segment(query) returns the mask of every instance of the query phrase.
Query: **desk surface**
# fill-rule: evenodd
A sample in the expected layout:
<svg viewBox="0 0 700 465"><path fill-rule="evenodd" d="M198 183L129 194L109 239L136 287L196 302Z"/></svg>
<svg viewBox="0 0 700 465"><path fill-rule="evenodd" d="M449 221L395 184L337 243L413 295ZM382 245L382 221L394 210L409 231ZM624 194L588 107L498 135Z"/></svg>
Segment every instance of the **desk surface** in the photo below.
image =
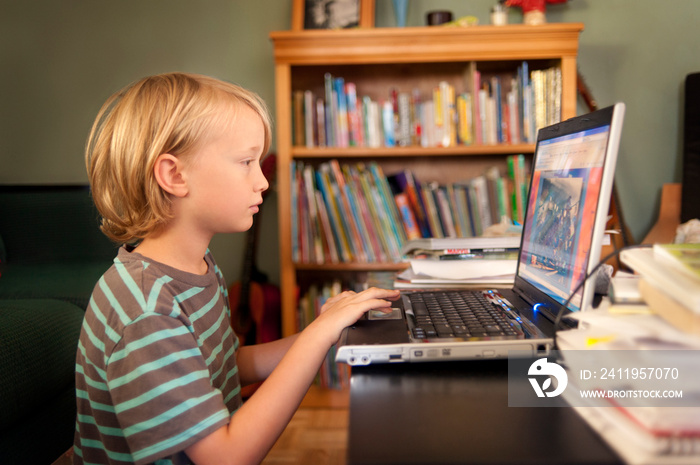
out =
<svg viewBox="0 0 700 465"><path fill-rule="evenodd" d="M536 464L620 464L620 460L570 407L542 408L508 407L507 359L484 361L450 362L378 365L352 368L348 454L348 465L372 464Z"/></svg>

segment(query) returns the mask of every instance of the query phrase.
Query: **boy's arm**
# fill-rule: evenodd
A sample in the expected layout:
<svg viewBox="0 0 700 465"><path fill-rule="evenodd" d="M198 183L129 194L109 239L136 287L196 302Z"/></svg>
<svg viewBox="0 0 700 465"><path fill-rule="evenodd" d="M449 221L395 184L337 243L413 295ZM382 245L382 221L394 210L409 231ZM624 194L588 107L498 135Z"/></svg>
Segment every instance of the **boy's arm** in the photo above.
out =
<svg viewBox="0 0 700 465"><path fill-rule="evenodd" d="M285 338L266 343L240 347L237 352L236 357L239 373L240 382L243 386L263 381L268 378L297 338L298 334L296 334Z"/></svg>
<svg viewBox="0 0 700 465"><path fill-rule="evenodd" d="M372 288L361 293L345 292L327 301L322 314L294 339L286 352L268 378L231 418L230 423L186 449L187 454L196 464L260 463L291 419L313 380L330 347L339 339L341 331L358 320L367 310L389 308L392 300L397 300L399 292Z"/></svg>

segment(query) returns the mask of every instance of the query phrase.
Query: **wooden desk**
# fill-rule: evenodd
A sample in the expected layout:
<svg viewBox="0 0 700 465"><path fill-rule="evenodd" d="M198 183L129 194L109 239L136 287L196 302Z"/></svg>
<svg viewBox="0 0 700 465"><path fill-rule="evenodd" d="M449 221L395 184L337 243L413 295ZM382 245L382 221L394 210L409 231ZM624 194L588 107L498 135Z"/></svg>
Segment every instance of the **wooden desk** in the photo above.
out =
<svg viewBox="0 0 700 465"><path fill-rule="evenodd" d="M618 464L623 463L572 408L528 408L508 407L507 360L377 365L352 369L348 453L348 465L373 464L566 464Z"/></svg>

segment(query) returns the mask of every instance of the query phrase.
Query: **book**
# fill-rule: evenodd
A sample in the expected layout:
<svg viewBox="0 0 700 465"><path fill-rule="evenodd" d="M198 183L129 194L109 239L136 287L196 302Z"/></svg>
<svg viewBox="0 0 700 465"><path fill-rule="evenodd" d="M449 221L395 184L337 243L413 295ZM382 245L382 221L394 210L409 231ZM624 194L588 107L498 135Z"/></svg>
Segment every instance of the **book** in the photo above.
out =
<svg viewBox="0 0 700 465"><path fill-rule="evenodd" d="M304 91L295 91L293 94L292 106L293 140L293 145L300 146L305 145L305 127L304 104Z"/></svg>
<svg viewBox="0 0 700 465"><path fill-rule="evenodd" d="M642 297L652 312L659 315L676 328L687 333L700 335L700 312L696 312L692 310L664 290L651 283L644 278L639 279L639 290Z"/></svg>
<svg viewBox="0 0 700 465"><path fill-rule="evenodd" d="M434 191L438 188L438 184L434 182L429 183L427 182L420 182L420 190L423 204L424 204L429 225L432 237L439 238L446 237L440 220L438 208L435 199Z"/></svg>
<svg viewBox="0 0 700 465"><path fill-rule="evenodd" d="M319 147L326 147L326 133L325 106L324 100L321 98L317 98L316 103L316 124L317 126L316 131L318 142L317 142Z"/></svg>
<svg viewBox="0 0 700 465"><path fill-rule="evenodd" d="M333 102L336 106L336 117L335 121L336 139L335 139L337 147L349 147L349 134L348 111L347 98L344 78L340 77L333 78L332 87L333 94L335 97L335 101Z"/></svg>
<svg viewBox="0 0 700 465"><path fill-rule="evenodd" d="M466 250L503 249L519 249L521 239L521 235L510 235L506 236L484 237L454 238L426 238L411 240L406 242L402 249L403 255L408 255L416 250L430 250L434 251L443 250Z"/></svg>
<svg viewBox="0 0 700 465"><path fill-rule="evenodd" d="M319 263L323 263L324 257L323 243L322 241L323 235L321 231L322 225L318 212L315 191L314 175L312 166L304 166L303 177L306 190L305 196L307 204L309 233L309 248L313 253L307 261Z"/></svg>
<svg viewBox="0 0 700 465"><path fill-rule="evenodd" d="M688 243L684 244L653 244L654 257L666 265L673 268L689 277L700 281L700 243L693 244Z"/></svg>
<svg viewBox="0 0 700 465"><path fill-rule="evenodd" d="M453 213L450 206L450 199L448 199L446 188L442 186L437 186L433 193L434 193L436 206L438 211L438 216L440 220L445 237L457 237L457 235Z"/></svg>
<svg viewBox="0 0 700 465"><path fill-rule="evenodd" d="M364 137L362 120L360 108L358 104L356 85L352 81L345 84L346 89L348 118L349 140L349 145L352 146L359 147L364 146Z"/></svg>
<svg viewBox="0 0 700 465"><path fill-rule="evenodd" d="M432 250L416 249L411 254L411 258L424 258L442 260L496 260L503 259L514 260L518 258L519 248L487 248L485 249L448 249Z"/></svg>
<svg viewBox="0 0 700 465"><path fill-rule="evenodd" d="M416 221L415 216L412 210L406 193L398 193L393 195L402 217L405 231L408 239L414 239L422 237Z"/></svg>
<svg viewBox="0 0 700 465"><path fill-rule="evenodd" d="M411 135L411 125L410 96L408 93L400 92L397 97L398 111L397 145L402 146L410 146L412 142Z"/></svg>
<svg viewBox="0 0 700 465"><path fill-rule="evenodd" d="M621 261L639 274L650 283L659 288L675 299L681 302L693 312L700 313L700 280L693 278L671 266L666 265L663 261L656 258L654 252L651 248L635 248L621 251Z"/></svg>
<svg viewBox="0 0 700 465"><path fill-rule="evenodd" d="M337 200L339 196L336 186L331 183L330 168L328 165L322 165L319 170L316 170L317 185L322 195L334 233L339 250L339 254L344 262L352 261L354 256L351 248L348 229L343 220L344 218L339 207Z"/></svg>
<svg viewBox="0 0 700 465"><path fill-rule="evenodd" d="M488 227L495 223L491 214L491 209L489 205L489 196L486 177L483 174L472 179L470 183L471 188L469 192L473 192L474 199L472 201L474 204L475 210L479 216L480 234Z"/></svg>
<svg viewBox="0 0 700 465"><path fill-rule="evenodd" d="M340 259L338 255L338 247L326 208L321 192L315 191L315 197L320 220L322 225L321 229L324 236L323 244L325 253L326 261L330 260L331 263L339 263Z"/></svg>
<svg viewBox="0 0 700 465"><path fill-rule="evenodd" d="M382 129L383 141L385 147L393 147L396 145L395 140L394 115L393 106L391 101L386 101L381 105Z"/></svg>
<svg viewBox="0 0 700 465"><path fill-rule="evenodd" d="M315 98L313 94L310 90L305 90L303 96L304 102L303 106L304 118L304 145L308 148L318 146L318 138L315 132L316 128L315 119L315 115L316 111L315 106Z"/></svg>
<svg viewBox="0 0 700 465"><path fill-rule="evenodd" d="M401 193L405 193L409 202L409 205L412 211L420 231L420 237L427 237L431 236L428 221L421 197L419 186L412 172L408 170L404 170L389 176L387 179L392 189L395 194Z"/></svg>
<svg viewBox="0 0 700 465"><path fill-rule="evenodd" d="M700 447L700 438L695 430L690 434L664 434L649 429L638 423L626 410L613 407L595 406L588 407L573 407L576 411L594 430L598 431L606 442L624 459L626 463L638 465L666 464L671 465L689 465L698 463L698 454L694 452Z"/></svg>
<svg viewBox="0 0 700 465"><path fill-rule="evenodd" d="M335 112L333 110L333 76L329 73L324 74L324 84L325 106L324 114L326 125L325 123L326 133L325 138L327 146L332 147L336 146L335 130L336 122Z"/></svg>
<svg viewBox="0 0 700 465"><path fill-rule="evenodd" d="M512 192L511 196L512 202L512 218L516 223L523 224L526 206L528 185L526 181L525 162L524 155L520 154L518 155L512 155L507 157L508 173L512 188Z"/></svg>
<svg viewBox="0 0 700 465"><path fill-rule="evenodd" d="M341 167L346 180L346 185L349 189L351 193L351 204L357 211L358 220L363 237L366 241L366 248L370 251L372 261L378 261L383 262L387 260L387 254L379 239L380 230L376 227L376 223L371 213L370 208L363 190L358 171L355 167L346 164Z"/></svg>

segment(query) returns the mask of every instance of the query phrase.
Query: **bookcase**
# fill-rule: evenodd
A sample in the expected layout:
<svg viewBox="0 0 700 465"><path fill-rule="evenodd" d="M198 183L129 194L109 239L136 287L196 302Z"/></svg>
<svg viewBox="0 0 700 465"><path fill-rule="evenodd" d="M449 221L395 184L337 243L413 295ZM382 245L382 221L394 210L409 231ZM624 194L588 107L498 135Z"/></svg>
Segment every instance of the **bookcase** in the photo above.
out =
<svg viewBox="0 0 700 465"><path fill-rule="evenodd" d="M329 160L338 160L342 163L376 162L386 174L409 168L422 179L448 183L478 175L494 165L505 171L507 156L518 154L531 158L535 146L533 142L482 144L475 143L433 147L425 147L417 144L391 147L324 147L294 144L295 117L293 100L295 92L312 89L316 95L323 95L325 75L341 76L356 86L358 95L366 95L377 100L387 99L392 88L410 92L415 89L428 93L441 82L449 82L459 91L467 87L470 73L477 68L483 77L515 74L523 62L527 62L530 70L556 68L560 73L559 98L561 120L575 116L578 37L584 26L580 23L555 23L536 26L517 25L499 26L376 28L339 30L278 31L270 34L274 47L277 156L278 162L280 269L283 335L290 335L297 331L297 300L305 285L319 279L365 273L369 271L398 271L406 266L399 262L351 262L312 264L295 262L292 249L293 211L291 170L294 161L317 165Z"/></svg>

